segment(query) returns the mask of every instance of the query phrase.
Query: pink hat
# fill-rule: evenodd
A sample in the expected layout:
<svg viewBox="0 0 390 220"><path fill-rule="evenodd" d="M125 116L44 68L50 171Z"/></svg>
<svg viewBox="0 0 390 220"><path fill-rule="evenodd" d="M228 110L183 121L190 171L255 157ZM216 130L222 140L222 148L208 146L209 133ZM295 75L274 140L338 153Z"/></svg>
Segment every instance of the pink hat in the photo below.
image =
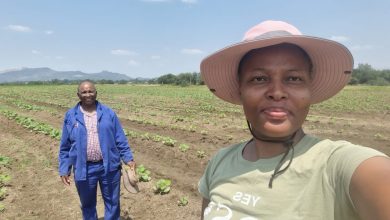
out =
<svg viewBox="0 0 390 220"><path fill-rule="evenodd" d="M349 50L340 43L326 39L302 35L298 29L288 23L280 21L265 21L249 29L245 34L243 41L220 50L203 59L200 66L202 78L210 90L218 97L228 102L235 104L241 104L239 92L238 73L238 65L243 56L252 49L260 48L283 43L290 43L298 46L305 50L311 59L313 66L313 79L311 87L312 95L312 104L321 102L335 95L349 82L353 67L353 58Z"/></svg>

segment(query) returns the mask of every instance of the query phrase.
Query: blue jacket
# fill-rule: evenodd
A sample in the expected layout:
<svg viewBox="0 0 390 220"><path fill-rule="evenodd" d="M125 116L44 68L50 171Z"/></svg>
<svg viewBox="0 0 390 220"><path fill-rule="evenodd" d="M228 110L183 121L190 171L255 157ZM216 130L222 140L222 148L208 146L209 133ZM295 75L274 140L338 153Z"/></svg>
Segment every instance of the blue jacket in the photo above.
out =
<svg viewBox="0 0 390 220"><path fill-rule="evenodd" d="M65 115L59 152L59 172L60 176L70 175L72 166L73 166L74 177L76 181L85 180L87 172L86 168L87 158L87 134L83 114L80 109L80 102L76 106L68 110ZM126 137L117 116L113 110L106 106L96 101L97 109L96 108L98 121L97 125L98 129L98 133L105 171L105 173L120 169L121 165L121 158L125 164L134 159Z"/></svg>

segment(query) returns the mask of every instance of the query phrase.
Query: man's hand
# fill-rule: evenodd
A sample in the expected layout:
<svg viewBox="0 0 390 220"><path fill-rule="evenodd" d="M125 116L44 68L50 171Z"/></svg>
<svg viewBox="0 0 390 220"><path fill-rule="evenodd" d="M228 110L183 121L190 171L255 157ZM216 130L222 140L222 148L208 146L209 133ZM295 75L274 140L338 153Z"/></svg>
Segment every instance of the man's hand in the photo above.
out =
<svg viewBox="0 0 390 220"><path fill-rule="evenodd" d="M64 184L64 185L69 186L70 186L71 180L70 179L70 175L66 175L68 176L60 176L61 179Z"/></svg>
<svg viewBox="0 0 390 220"><path fill-rule="evenodd" d="M134 161L130 161L127 163L127 167L128 165L131 170L135 170L136 168L136 162Z"/></svg>

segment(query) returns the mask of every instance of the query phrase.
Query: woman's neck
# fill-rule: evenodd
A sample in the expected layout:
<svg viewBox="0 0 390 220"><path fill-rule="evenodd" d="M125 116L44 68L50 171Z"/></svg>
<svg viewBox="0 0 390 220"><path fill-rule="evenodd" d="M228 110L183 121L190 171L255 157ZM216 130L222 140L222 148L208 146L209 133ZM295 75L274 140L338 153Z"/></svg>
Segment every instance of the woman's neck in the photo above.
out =
<svg viewBox="0 0 390 220"><path fill-rule="evenodd" d="M286 152L288 149L286 146L286 141L275 142L274 139L271 143L271 141L261 140L254 138L253 137L252 141L248 142L243 151L243 157L248 160L251 161L255 161L262 158L269 158L277 156L282 154ZM296 133L296 134L292 136L292 140L286 140L288 141L292 141L293 146L294 145L302 139L305 134L302 129L299 129Z"/></svg>

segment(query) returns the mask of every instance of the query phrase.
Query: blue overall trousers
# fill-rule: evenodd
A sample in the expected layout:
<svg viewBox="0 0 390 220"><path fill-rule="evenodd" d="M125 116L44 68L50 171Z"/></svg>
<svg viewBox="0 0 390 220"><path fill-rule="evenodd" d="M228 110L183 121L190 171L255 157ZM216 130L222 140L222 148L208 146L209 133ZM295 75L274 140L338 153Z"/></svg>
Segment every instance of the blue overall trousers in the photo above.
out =
<svg viewBox="0 0 390 220"><path fill-rule="evenodd" d="M99 162L87 162L87 175L86 180L80 181L74 181L79 195L83 217L83 220L97 220L98 218L96 209L97 201L97 185L99 182L99 185L104 202L105 207L104 218L106 220L120 220L120 182L121 174L120 169L107 173L107 175L104 175L104 170L103 161Z"/></svg>

